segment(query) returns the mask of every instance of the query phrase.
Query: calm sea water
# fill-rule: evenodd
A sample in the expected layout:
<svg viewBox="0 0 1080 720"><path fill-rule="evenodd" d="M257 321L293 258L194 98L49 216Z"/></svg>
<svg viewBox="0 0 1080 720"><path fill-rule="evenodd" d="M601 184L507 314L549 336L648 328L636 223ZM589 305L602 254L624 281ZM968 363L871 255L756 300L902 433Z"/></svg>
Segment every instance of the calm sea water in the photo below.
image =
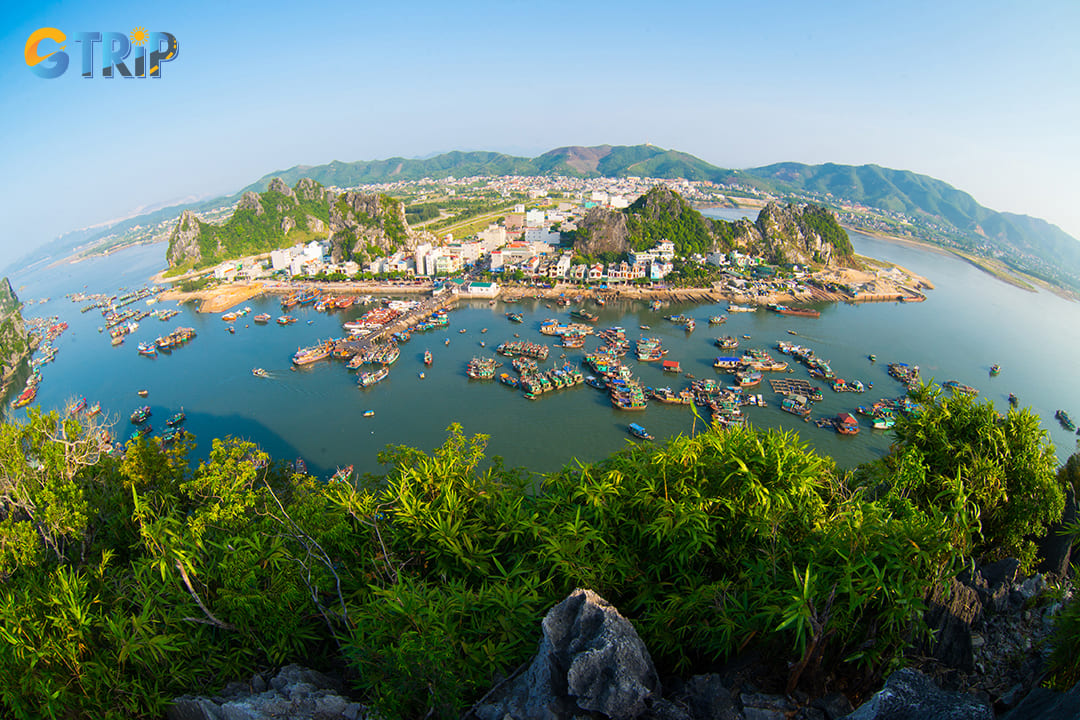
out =
<svg viewBox="0 0 1080 720"><path fill-rule="evenodd" d="M231 435L252 440L278 459L304 457L311 472L327 476L338 466L351 463L362 471L382 473L376 454L390 443L430 450L442 443L450 423L462 423L466 432L491 435L487 450L514 465L547 472L577 460L594 462L630 441L626 424L637 421L661 438L702 428L688 408L652 403L643 414L614 411L604 394L585 386L549 394L533 402L499 383L467 380L464 367L474 355L492 355L494 347L518 333L522 339L552 342L537 332L540 321L551 316L567 322L569 310L533 300L512 305L465 302L450 314L449 329L414 334L386 381L362 391L341 362L325 361L294 371L290 358L298 346L342 335L341 323L363 313L357 308L329 315L301 308L295 326L257 325L243 317L230 335L219 315L198 315L188 305L168 324L149 317L121 347L111 346L98 311L83 312L63 294L76 291L109 292L140 286L163 265L164 244L133 249L80 263L36 270L11 277L20 299L52 298L23 310L26 317L60 315L71 327L59 340L57 360L45 367L36 403L48 411L79 395L102 404L124 437L132 430L127 418L137 405L150 403L155 431L175 411L183 407L203 458L213 438ZM857 252L895 262L930 278L936 287L922 304L823 305L820 319L785 317L763 311L730 315L726 325L710 329L706 320L727 306L672 305L652 313L644 302L607 303L596 326L622 325L634 339L647 324L686 370L698 377L722 377L710 365L719 351L711 342L718 334L751 335L740 347L774 348L778 340L797 341L831 361L839 376L875 384L866 394L836 394L827 388L813 415L830 415L904 391L885 371L891 360L919 364L924 378L955 379L975 387L1004 411L1010 391L1041 416L1062 460L1076 450L1076 439L1052 418L1058 407L1080 418L1080 387L1070 373L1080 352L1080 307L1047 292L1029 293L1009 286L959 260L940 253L851 233ZM856 436L843 436L808 425L778 410L779 398L764 383L758 390L772 406L746 409L754 426L794 429L806 443L847 467L882 456L889 448L890 434L866 427ZM136 344L180 325L195 327L197 339L170 354L147 359L136 354ZM636 373L646 384L680 386L687 381L640 362ZM663 319L676 312L697 318L699 328L690 335ZM246 302L255 313L281 314L276 297ZM524 325L508 323L507 311L524 312ZM425 369L421 358L426 348L434 354L434 366ZM267 369L273 377L261 380L250 373L255 366ZM720 210L708 214L730 218L749 213ZM993 362L1004 367L999 377L988 376ZM579 362L582 351L569 350L567 359ZM140 388L150 391L145 402L135 394ZM800 366L792 377L808 377ZM8 418L25 417L9 409Z"/></svg>

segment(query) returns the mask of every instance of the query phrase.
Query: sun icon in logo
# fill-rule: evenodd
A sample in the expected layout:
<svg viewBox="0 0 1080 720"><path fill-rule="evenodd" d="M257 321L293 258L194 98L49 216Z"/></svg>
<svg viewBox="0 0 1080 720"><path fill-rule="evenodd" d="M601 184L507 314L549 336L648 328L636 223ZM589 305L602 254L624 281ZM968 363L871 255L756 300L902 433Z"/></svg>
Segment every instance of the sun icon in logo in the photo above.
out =
<svg viewBox="0 0 1080 720"><path fill-rule="evenodd" d="M148 39L148 34L143 26L133 28L129 36L131 41L134 45L140 46L145 45Z"/></svg>

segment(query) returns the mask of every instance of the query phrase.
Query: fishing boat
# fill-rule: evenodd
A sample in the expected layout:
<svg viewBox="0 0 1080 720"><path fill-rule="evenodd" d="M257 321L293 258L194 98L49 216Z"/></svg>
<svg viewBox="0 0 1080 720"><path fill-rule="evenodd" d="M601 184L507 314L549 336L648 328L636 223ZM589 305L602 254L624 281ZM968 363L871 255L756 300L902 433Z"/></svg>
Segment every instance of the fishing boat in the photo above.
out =
<svg viewBox="0 0 1080 720"><path fill-rule="evenodd" d="M508 320L515 323L523 323L524 319L523 313L517 312L512 313L505 313Z"/></svg>
<svg viewBox="0 0 1080 720"><path fill-rule="evenodd" d="M367 410L362 413L363 417L370 417L374 416L375 412L372 410Z"/></svg>
<svg viewBox="0 0 1080 720"><path fill-rule="evenodd" d="M999 364L995 364L990 367L989 374L992 376L996 376L1000 374L1001 370L1001 366Z"/></svg>
<svg viewBox="0 0 1080 720"><path fill-rule="evenodd" d="M12 404L13 408L21 408L30 403L36 396L37 389L36 385L25 388Z"/></svg>
<svg viewBox="0 0 1080 720"><path fill-rule="evenodd" d="M257 323L265 324L269 322L271 318L271 315L267 313L264 313L253 316L253 320Z"/></svg>
<svg viewBox="0 0 1080 720"><path fill-rule="evenodd" d="M684 324L684 330L687 332L692 332L696 327L696 321L692 318L687 318Z"/></svg>
<svg viewBox="0 0 1080 720"><path fill-rule="evenodd" d="M148 390L142 389L137 391L137 394L141 397L147 397L148 395Z"/></svg>
<svg viewBox="0 0 1080 720"><path fill-rule="evenodd" d="M781 403L781 409L786 412L805 418L809 418L811 411L810 402L805 396L797 395L784 397Z"/></svg>
<svg viewBox="0 0 1080 720"><path fill-rule="evenodd" d="M138 354L145 356L154 357L157 355L157 348L154 342L141 342L138 346Z"/></svg>
<svg viewBox="0 0 1080 720"><path fill-rule="evenodd" d="M493 379L498 364L496 360L492 358L486 358L474 357L469 361L466 371L466 375L472 379Z"/></svg>
<svg viewBox="0 0 1080 720"><path fill-rule="evenodd" d="M1009 404L1013 407L1018 407L1018 398L1014 393L1009 393L1008 400Z"/></svg>
<svg viewBox="0 0 1080 720"><path fill-rule="evenodd" d="M186 415L183 410L182 410L172 415L166 422L166 425L170 427L176 426L182 423L186 420Z"/></svg>
<svg viewBox="0 0 1080 720"><path fill-rule="evenodd" d="M575 309L570 312L570 316L588 322L595 322L599 319L598 316L583 309Z"/></svg>
<svg viewBox="0 0 1080 720"><path fill-rule="evenodd" d="M330 482L346 482L351 480L354 472L354 465L351 464L343 467L339 467L332 477L330 478Z"/></svg>
<svg viewBox="0 0 1080 720"><path fill-rule="evenodd" d="M429 350L425 350L423 358L424 364L427 366L431 366L433 362L433 358L432 354Z"/></svg>
<svg viewBox="0 0 1080 720"><path fill-rule="evenodd" d="M757 308L754 306L743 306L735 304L729 304L727 311L728 313L755 312Z"/></svg>
<svg viewBox="0 0 1080 720"><path fill-rule="evenodd" d="M151 408L148 406L143 406L136 409L131 415L130 419L133 424L140 424L146 421L151 414Z"/></svg>
<svg viewBox="0 0 1080 720"><path fill-rule="evenodd" d="M239 316L239 314L235 312L229 312L222 315L221 319L225 322L234 322Z"/></svg>
<svg viewBox="0 0 1080 720"><path fill-rule="evenodd" d="M294 317L289 315L283 315L277 318L277 323L283 326L295 323L298 320Z"/></svg>
<svg viewBox="0 0 1080 720"><path fill-rule="evenodd" d="M709 325L717 325L725 323L728 317L719 315L709 317Z"/></svg>
<svg viewBox="0 0 1080 720"><path fill-rule="evenodd" d="M1076 429L1075 424L1066 411L1060 409L1055 412L1055 417L1064 428L1071 431Z"/></svg>
<svg viewBox="0 0 1080 720"><path fill-rule="evenodd" d="M733 349L739 347L739 340L731 335L714 339L714 344L718 347L724 349Z"/></svg>
<svg viewBox="0 0 1080 720"><path fill-rule="evenodd" d="M942 384L944 388L952 390L958 393L974 396L978 395L978 390L970 386L962 384L954 380L948 380Z"/></svg>
<svg viewBox="0 0 1080 720"><path fill-rule="evenodd" d="M358 381L358 385L363 388L370 387L389 376L389 369L386 365L377 370L360 374Z"/></svg>
<svg viewBox="0 0 1080 720"><path fill-rule="evenodd" d="M780 304L771 304L767 307L773 311L784 315L815 318L820 318L820 312L816 310L808 308L794 308Z"/></svg>
<svg viewBox="0 0 1080 720"><path fill-rule="evenodd" d="M509 374L504 372L499 375L499 381L502 383L514 388L518 388L520 385L520 381L516 378Z"/></svg>
<svg viewBox="0 0 1080 720"><path fill-rule="evenodd" d="M418 378L421 379L425 379L425 373L422 371L421 370L418 374Z"/></svg>
<svg viewBox="0 0 1080 720"><path fill-rule="evenodd" d="M644 427L636 423L630 423L628 426L628 432L639 439L648 440L655 440L654 436L649 433Z"/></svg>
<svg viewBox="0 0 1080 720"><path fill-rule="evenodd" d="M294 355L292 361L295 365L300 366L306 365L329 357L333 349L333 342L329 340L313 346L303 348L299 348Z"/></svg>
<svg viewBox="0 0 1080 720"><path fill-rule="evenodd" d="M307 474L307 468L306 463L303 458L298 456L294 462L293 465L294 472L298 474Z"/></svg>
<svg viewBox="0 0 1080 720"><path fill-rule="evenodd" d="M131 441L146 437L152 430L152 426L148 424L137 428L133 431L129 437L129 441Z"/></svg>
<svg viewBox="0 0 1080 720"><path fill-rule="evenodd" d="M836 416L835 425L836 431L841 434L852 435L859 433L859 424L857 419L849 413L840 413Z"/></svg>
<svg viewBox="0 0 1080 720"><path fill-rule="evenodd" d="M96 402L88 408L87 413L87 417L92 417L96 415L101 412L101 408L100 403Z"/></svg>
<svg viewBox="0 0 1080 720"><path fill-rule="evenodd" d="M876 362L876 354L872 353L868 355L868 358L870 362Z"/></svg>

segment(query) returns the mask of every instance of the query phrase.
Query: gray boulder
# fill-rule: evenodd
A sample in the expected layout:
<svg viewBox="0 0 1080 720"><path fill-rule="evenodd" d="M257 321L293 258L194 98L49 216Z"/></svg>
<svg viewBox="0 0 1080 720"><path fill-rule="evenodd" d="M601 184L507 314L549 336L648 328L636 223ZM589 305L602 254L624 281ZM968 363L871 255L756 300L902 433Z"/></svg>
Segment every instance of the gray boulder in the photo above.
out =
<svg viewBox="0 0 1080 720"><path fill-rule="evenodd" d="M1035 688L1014 708L1002 717L1002 720L1028 720L1032 718L1038 718L1042 720L1074 720L1080 716L1080 682L1068 691L1064 693L1056 692L1042 688Z"/></svg>
<svg viewBox="0 0 1080 720"><path fill-rule="evenodd" d="M495 690L473 710L480 720L530 719L545 720L563 720L594 712L616 720L632 720L646 713L648 702L660 696L661 688L655 668L647 649L630 622L620 615L616 609L592 591L578 589L547 613L542 622L543 635L538 653L526 672Z"/></svg>
<svg viewBox="0 0 1080 720"><path fill-rule="evenodd" d="M982 616L982 603L976 590L951 578L947 585L936 587L929 598L925 619L934 634L927 647L933 657L952 667L968 670L973 668L972 625Z"/></svg>
<svg viewBox="0 0 1080 720"><path fill-rule="evenodd" d="M847 717L846 720L926 720L932 718L936 720L993 720L994 715L991 707L970 694L944 691L939 688L928 678L918 671L906 668L897 671L890 676L884 687Z"/></svg>
<svg viewBox="0 0 1080 720"><path fill-rule="evenodd" d="M250 683L231 683L215 698L184 696L176 699L167 714L168 720L358 720L369 716L364 707L340 695L341 682L322 673L295 665L289 665L284 668L267 684L261 676L255 676Z"/></svg>

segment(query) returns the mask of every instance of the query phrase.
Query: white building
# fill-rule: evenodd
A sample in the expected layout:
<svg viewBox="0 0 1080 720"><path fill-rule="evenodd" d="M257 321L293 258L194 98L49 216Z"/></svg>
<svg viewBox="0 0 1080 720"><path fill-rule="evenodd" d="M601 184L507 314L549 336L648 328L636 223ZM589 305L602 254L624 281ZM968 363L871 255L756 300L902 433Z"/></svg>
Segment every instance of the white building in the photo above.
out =
<svg viewBox="0 0 1080 720"><path fill-rule="evenodd" d="M478 241L486 252L491 252L507 242L506 228L493 223L486 229L477 234Z"/></svg>
<svg viewBox="0 0 1080 720"><path fill-rule="evenodd" d="M558 245L561 241L561 233L557 232L552 232L544 228L530 227L525 230L523 240L527 243L531 244L554 245Z"/></svg>
<svg viewBox="0 0 1080 720"><path fill-rule="evenodd" d="M525 224L526 228L539 228L543 226L545 221L545 211L538 209L534 209L526 212L525 217Z"/></svg>
<svg viewBox="0 0 1080 720"><path fill-rule="evenodd" d="M500 288L497 283L481 282L471 282L466 284L463 288L464 293L472 296L487 297L492 298L498 295Z"/></svg>
<svg viewBox="0 0 1080 720"><path fill-rule="evenodd" d="M270 257L271 261L271 268L275 271L284 270L288 268L290 263L291 257L290 251L287 249L281 249L277 250L273 250Z"/></svg>
<svg viewBox="0 0 1080 720"><path fill-rule="evenodd" d="M610 207L614 209L618 209L625 208L629 206L629 201L624 197L620 195L611 195L609 201Z"/></svg>
<svg viewBox="0 0 1080 720"><path fill-rule="evenodd" d="M658 258L659 258L669 263L674 258L675 252L674 243L668 240L664 240L659 242L654 250Z"/></svg>

